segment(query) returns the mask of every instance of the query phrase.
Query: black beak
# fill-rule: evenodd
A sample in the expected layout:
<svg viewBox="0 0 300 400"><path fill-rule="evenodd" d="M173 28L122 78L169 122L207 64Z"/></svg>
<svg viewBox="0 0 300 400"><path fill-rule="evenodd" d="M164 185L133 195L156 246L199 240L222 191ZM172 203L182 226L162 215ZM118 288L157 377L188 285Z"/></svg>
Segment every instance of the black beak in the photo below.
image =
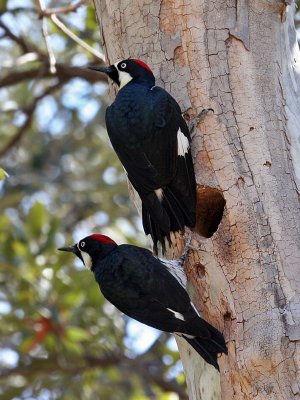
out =
<svg viewBox="0 0 300 400"><path fill-rule="evenodd" d="M114 72L115 71L115 67L113 65L111 66L89 66L88 69L94 70L96 71L105 73L109 75L110 74Z"/></svg>
<svg viewBox="0 0 300 400"><path fill-rule="evenodd" d="M71 246L67 246L59 248L57 249L61 251L71 252L75 254L77 253L77 246L75 245Z"/></svg>

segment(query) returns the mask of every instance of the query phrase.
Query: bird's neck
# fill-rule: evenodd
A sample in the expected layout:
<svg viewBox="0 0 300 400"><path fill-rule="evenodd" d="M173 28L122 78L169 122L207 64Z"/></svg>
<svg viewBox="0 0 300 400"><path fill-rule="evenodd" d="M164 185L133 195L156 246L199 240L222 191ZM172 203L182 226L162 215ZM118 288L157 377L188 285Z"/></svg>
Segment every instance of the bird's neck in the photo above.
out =
<svg viewBox="0 0 300 400"><path fill-rule="evenodd" d="M120 89L120 90L125 87L129 87L128 88L134 85L135 84L142 85L142 86L151 88L152 87L155 85L155 79L149 79L149 77L145 78L146 77L140 77L138 78L133 78L129 80L121 82Z"/></svg>
<svg viewBox="0 0 300 400"><path fill-rule="evenodd" d="M100 258L98 256L97 260L93 266L92 271L94 274L96 280L100 286L101 290L106 286L111 284L111 277L115 275L116 271L119 267L122 262L123 258L120 252L117 247L114 248L104 256Z"/></svg>
<svg viewBox="0 0 300 400"><path fill-rule="evenodd" d="M102 246L100 254L99 252L94 252L96 253L91 255L92 261L92 266L91 270L93 271L98 267L96 266L101 265L101 262L111 253L118 247L118 245L114 243L107 243Z"/></svg>

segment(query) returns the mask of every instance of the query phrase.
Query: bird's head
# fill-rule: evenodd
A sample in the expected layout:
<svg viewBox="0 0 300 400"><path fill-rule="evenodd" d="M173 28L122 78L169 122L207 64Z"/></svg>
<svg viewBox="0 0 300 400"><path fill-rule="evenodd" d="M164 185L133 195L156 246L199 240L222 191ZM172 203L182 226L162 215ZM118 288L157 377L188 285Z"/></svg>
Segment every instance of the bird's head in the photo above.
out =
<svg viewBox="0 0 300 400"><path fill-rule="evenodd" d="M149 66L142 61L135 59L127 59L125 60L119 61L109 66L92 66L88 68L90 69L105 73L121 88L125 86L128 83L133 80L138 81L144 81L149 82L154 85L155 83L155 79L153 74Z"/></svg>
<svg viewBox="0 0 300 400"><path fill-rule="evenodd" d="M93 234L82 239L77 243L72 246L68 246L59 248L58 250L63 251L71 252L78 256L88 270L92 270L96 260L104 257L117 245L112 239L107 236L99 234Z"/></svg>

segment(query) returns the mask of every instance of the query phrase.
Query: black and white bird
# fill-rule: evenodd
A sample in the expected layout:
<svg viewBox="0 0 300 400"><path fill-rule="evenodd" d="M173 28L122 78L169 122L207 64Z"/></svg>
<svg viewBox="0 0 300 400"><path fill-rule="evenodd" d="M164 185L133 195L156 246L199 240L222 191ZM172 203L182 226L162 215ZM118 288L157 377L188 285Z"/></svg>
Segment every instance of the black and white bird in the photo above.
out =
<svg viewBox="0 0 300 400"><path fill-rule="evenodd" d="M196 189L195 177L190 146L191 140L189 130L177 102L167 91L155 85L155 78L151 70L144 62L134 59L126 59L110 66L90 67L91 69L106 73L120 88L114 102L107 108L106 115L107 131L113 147L116 152L128 175L129 180L139 195L142 201L142 220L145 233L151 235L155 251L157 251L157 242L161 242L164 251L166 238L170 241L170 232L183 231L185 226L195 227Z"/></svg>
<svg viewBox="0 0 300 400"><path fill-rule="evenodd" d="M61 248L58 250L73 252L80 258L86 267L92 271L104 297L126 315L154 328L181 336L202 356L204 360L218 369L217 353L228 353L223 336L218 330L201 318L197 310L191 301L185 288L185 276L182 268L183 260L162 260L153 256L149 250L135 246L126 244L118 245L109 237L99 234L93 234L81 240L75 245Z"/></svg>

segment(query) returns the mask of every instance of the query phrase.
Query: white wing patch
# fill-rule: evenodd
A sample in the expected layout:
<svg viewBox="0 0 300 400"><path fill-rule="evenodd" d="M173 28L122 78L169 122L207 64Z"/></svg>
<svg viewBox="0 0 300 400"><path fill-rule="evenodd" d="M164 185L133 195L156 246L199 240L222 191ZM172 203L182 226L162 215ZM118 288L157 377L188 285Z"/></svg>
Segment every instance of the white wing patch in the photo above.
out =
<svg viewBox="0 0 300 400"><path fill-rule="evenodd" d="M184 156L188 153L190 146L188 138L184 135L180 128L179 129L177 133L177 142L178 152L178 156Z"/></svg>
<svg viewBox="0 0 300 400"><path fill-rule="evenodd" d="M180 313L169 308L166 309L168 310L174 314L175 318L179 319L183 321L185 321L184 316Z"/></svg>
<svg viewBox="0 0 300 400"><path fill-rule="evenodd" d="M168 270L176 279L183 288L186 289L187 281L187 279L185 273L183 269L183 262L181 259L169 260L158 258L159 260Z"/></svg>
<svg viewBox="0 0 300 400"><path fill-rule="evenodd" d="M195 337L195 336L187 334L182 334L183 337L187 337L189 339L194 339Z"/></svg>
<svg viewBox="0 0 300 400"><path fill-rule="evenodd" d="M154 190L157 197L160 202L162 202L163 196L163 189L161 188Z"/></svg>

